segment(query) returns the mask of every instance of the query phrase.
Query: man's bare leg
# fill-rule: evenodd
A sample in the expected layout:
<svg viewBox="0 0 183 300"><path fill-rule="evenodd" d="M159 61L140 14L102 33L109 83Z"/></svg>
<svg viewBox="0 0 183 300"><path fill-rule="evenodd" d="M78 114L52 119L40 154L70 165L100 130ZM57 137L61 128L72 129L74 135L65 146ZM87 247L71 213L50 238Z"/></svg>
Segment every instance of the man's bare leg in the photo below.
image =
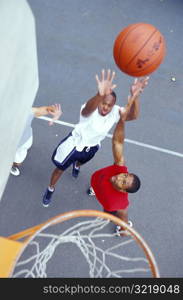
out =
<svg viewBox="0 0 183 300"><path fill-rule="evenodd" d="M51 190L54 190L56 184L60 178L64 171L57 168L56 167L51 176L50 185L49 183L49 188L51 188Z"/></svg>

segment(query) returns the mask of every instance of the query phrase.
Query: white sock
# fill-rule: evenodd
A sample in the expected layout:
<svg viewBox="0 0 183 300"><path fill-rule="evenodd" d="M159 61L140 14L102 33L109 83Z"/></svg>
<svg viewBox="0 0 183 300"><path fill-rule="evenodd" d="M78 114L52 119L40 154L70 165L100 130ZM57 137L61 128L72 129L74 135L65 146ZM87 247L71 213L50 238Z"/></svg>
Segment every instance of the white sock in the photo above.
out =
<svg viewBox="0 0 183 300"><path fill-rule="evenodd" d="M54 190L54 188L52 188L49 186L48 185L48 190L51 192L55 191Z"/></svg>

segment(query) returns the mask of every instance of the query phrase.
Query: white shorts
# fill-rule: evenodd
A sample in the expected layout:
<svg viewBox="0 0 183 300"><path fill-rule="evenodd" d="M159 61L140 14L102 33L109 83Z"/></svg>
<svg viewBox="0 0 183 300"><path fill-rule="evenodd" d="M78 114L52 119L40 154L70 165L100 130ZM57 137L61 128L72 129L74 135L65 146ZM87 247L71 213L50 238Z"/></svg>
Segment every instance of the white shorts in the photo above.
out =
<svg viewBox="0 0 183 300"><path fill-rule="evenodd" d="M99 149L99 145L92 146L90 147L85 146L82 150L83 151L78 151L76 148L72 134L71 132L67 137L63 139L54 151L52 156L52 160L56 167L62 170L63 171L67 169L70 165L77 161L81 163L82 164L84 164L93 158L95 154L98 150Z"/></svg>
<svg viewBox="0 0 183 300"><path fill-rule="evenodd" d="M29 150L32 145L33 141L33 137L31 136L25 143L16 150L16 152L14 160L15 163L22 163L25 159L27 155L27 151Z"/></svg>

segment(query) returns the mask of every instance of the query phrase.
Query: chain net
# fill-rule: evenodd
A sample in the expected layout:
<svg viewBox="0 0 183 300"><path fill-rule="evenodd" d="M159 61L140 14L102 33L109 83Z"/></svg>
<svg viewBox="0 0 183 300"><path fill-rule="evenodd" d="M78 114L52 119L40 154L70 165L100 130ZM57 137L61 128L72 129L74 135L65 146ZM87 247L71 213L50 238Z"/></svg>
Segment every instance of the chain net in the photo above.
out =
<svg viewBox="0 0 183 300"><path fill-rule="evenodd" d="M53 226L45 226L35 234L28 244L18 260L11 277L39 278L54 277L60 277L67 278L71 277L80 278L88 277L92 278L127 277L152 277L151 271L149 266L149 262L142 249L131 235L118 236L115 230L116 225L109 220L103 219L99 217L95 218L81 218L72 220L68 220L62 223L56 224Z"/></svg>

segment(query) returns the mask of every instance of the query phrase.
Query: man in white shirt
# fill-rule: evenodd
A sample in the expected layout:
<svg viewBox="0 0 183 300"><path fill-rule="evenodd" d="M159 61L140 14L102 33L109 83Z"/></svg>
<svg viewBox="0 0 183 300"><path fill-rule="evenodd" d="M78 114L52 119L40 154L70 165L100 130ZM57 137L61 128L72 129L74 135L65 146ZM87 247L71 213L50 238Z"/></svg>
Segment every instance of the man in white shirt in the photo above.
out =
<svg viewBox="0 0 183 300"><path fill-rule="evenodd" d="M92 159L100 147L101 142L106 136L114 124L118 122L120 118L119 111L120 107L116 103L116 93L113 91L116 86L113 82L115 76L115 72L102 70L101 79L96 74L96 78L98 89L98 93L86 103L82 105L80 112L80 118L79 122L68 136L62 140L55 150L52 156L52 160L56 167L51 176L50 183L43 197L43 204L45 207L49 206L53 192L54 192L56 184L63 172L72 164L73 166L72 175L77 178L80 170L80 166ZM135 99L126 119L127 121L136 119L138 117L139 109L139 95L147 83L148 77L137 80L136 78L130 90L131 94L130 98L135 95Z"/></svg>
<svg viewBox="0 0 183 300"><path fill-rule="evenodd" d="M15 176L19 176L20 174L20 170L19 168L25 159L27 155L28 150L30 149L33 143L33 135L32 128L31 124L34 117L38 117L48 115L52 116L52 121L49 122L49 125L53 125L54 120L58 120L62 113L60 104L52 104L54 105L36 107L32 107L29 115L27 119L25 127L20 140L17 148L16 151L13 164L10 173Z"/></svg>

